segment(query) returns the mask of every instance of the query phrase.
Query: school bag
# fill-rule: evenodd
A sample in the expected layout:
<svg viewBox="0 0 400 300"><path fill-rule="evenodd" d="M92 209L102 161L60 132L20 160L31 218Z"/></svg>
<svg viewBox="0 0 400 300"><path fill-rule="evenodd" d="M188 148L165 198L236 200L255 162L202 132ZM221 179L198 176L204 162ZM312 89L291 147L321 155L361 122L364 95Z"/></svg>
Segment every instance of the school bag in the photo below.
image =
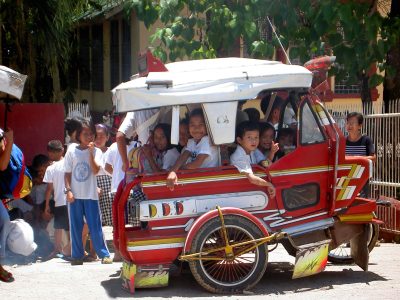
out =
<svg viewBox="0 0 400 300"><path fill-rule="evenodd" d="M11 151L10 160L6 170L0 172L0 199L19 199L24 197L30 193L32 186L31 177L27 168L24 161L24 156L21 150L14 144Z"/></svg>

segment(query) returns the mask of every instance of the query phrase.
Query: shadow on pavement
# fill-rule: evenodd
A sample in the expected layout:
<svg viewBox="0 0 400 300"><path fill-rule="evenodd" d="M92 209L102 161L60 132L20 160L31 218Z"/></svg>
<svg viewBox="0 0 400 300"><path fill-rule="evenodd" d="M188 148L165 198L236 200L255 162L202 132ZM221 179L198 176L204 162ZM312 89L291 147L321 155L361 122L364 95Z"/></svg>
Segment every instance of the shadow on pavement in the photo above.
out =
<svg viewBox="0 0 400 300"><path fill-rule="evenodd" d="M265 275L253 289L245 294L251 295L279 295L308 292L314 290L330 290L335 288L335 286L358 283L369 283L375 281L386 281L388 280L372 272L367 272L361 271L357 266L345 265L342 271L325 271L319 274L313 276L293 280L292 277L293 264L286 262L269 262ZM194 297L215 298L220 296L209 293L202 288L187 270L184 274L177 276L171 276L169 279L169 286L164 288L144 289L137 289L134 295L122 289L121 281L119 278L119 273L110 275L110 279L100 283L107 292L109 297L114 298L120 297L123 298L147 298L160 297L164 298L179 297Z"/></svg>
<svg viewBox="0 0 400 300"><path fill-rule="evenodd" d="M357 266L349 265L343 266L343 271L332 271L326 270L319 274L313 276L296 279L292 279L292 275L293 265L286 262L281 262L277 263L269 263L265 274L261 280L252 291L255 294L283 295L289 293L300 293L315 290L329 290L334 289L336 285L338 286L357 283L369 283L375 281L388 281L385 278L372 272L364 272Z"/></svg>

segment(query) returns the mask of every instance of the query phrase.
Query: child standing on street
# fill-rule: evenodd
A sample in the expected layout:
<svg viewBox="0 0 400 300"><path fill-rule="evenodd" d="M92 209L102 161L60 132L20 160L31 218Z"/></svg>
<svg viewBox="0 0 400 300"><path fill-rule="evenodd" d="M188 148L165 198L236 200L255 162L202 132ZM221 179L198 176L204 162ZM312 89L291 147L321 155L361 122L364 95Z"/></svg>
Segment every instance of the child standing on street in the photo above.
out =
<svg viewBox="0 0 400 300"><path fill-rule="evenodd" d="M54 238L54 251L47 257L50 259L58 254L62 254L65 256L71 256L71 248L70 241L64 248L62 244L62 235L64 230L69 240L69 227L68 210L66 200L66 196L64 192L65 185L64 182L64 157L63 159L64 148L60 140L50 140L47 146L48 156L53 163L46 170L44 177L43 182L47 183L47 186L45 194L45 208L44 213L47 218L51 218L50 201L52 194L54 194L54 227L55 231Z"/></svg>
<svg viewBox="0 0 400 300"><path fill-rule="evenodd" d="M107 264L112 263L109 251L105 243L101 223L99 204L99 198L97 190L96 174L99 172L101 163L101 150L94 147L94 130L88 121L82 120L81 125L76 134L79 145L69 148L65 156L64 170L65 172L65 191L69 205L72 252L72 265L83 265L84 251L82 240L82 232L85 216L90 232L92 241L97 254L102 260L102 264Z"/></svg>

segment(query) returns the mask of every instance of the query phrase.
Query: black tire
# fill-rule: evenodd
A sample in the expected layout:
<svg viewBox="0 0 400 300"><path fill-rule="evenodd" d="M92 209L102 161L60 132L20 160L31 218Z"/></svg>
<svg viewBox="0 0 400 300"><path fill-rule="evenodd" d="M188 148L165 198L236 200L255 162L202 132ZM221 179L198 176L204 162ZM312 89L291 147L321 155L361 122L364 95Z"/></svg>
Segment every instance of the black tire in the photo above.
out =
<svg viewBox="0 0 400 300"><path fill-rule="evenodd" d="M350 264L354 262L352 256L351 258L351 253L349 243L345 243L340 245L336 248L330 251L328 255L328 261L335 264ZM379 235L379 225L371 223L370 225L369 223L370 229L370 235L368 244L368 248L369 252L371 252L375 246L377 242Z"/></svg>
<svg viewBox="0 0 400 300"><path fill-rule="evenodd" d="M226 259L222 261L215 261L205 260L191 261L189 264L191 271L197 282L208 291L215 293L221 293L225 294L240 293L253 287L257 284L262 277L267 267L268 253L267 245L264 244L252 250L233 260ZM217 248L225 245L221 231L221 222L218 216L208 221L201 227L193 240L191 247L191 253L197 253L205 251L209 249ZM228 238L230 244L256 239L264 237L263 233L254 223L243 217L234 215L228 215L224 217ZM211 253L211 255L225 258L225 251ZM246 248L246 246L241 248L234 248L234 253L238 253Z"/></svg>

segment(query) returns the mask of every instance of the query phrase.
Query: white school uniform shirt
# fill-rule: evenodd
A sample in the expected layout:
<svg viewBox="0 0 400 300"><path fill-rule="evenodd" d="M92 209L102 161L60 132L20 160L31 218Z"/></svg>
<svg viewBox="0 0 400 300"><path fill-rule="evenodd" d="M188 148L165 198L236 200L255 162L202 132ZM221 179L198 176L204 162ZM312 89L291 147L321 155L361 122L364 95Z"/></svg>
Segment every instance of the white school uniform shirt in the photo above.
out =
<svg viewBox="0 0 400 300"><path fill-rule="evenodd" d="M235 166L239 171L241 173L253 174L251 164L256 164L263 160L261 156L256 154L256 151L251 151L249 155L246 153L242 146L238 145L234 153L231 155L230 160L231 164Z"/></svg>
<svg viewBox="0 0 400 300"><path fill-rule="evenodd" d="M219 163L219 155L217 147L212 145L208 135L205 135L197 144L193 139L189 139L188 142L187 146L185 150L191 152L191 156L188 161L189 162L193 162L199 154L207 154L208 156L204 161L200 168L217 167Z"/></svg>
<svg viewBox="0 0 400 300"><path fill-rule="evenodd" d="M107 174L109 173L105 171L104 166L105 168L105 162L107 150L106 152L102 152L101 149L98 148L99 152L100 150L101 156L101 160L100 169L98 173L95 175L98 176L106 175L110 176L110 174Z"/></svg>
<svg viewBox="0 0 400 300"><path fill-rule="evenodd" d="M126 137L129 138L134 137L137 133L138 139L142 144L146 144L149 138L150 134L150 130L152 130L157 123L165 121L168 117L169 114L167 114L170 109L171 108L165 107L161 108L147 109L139 111L128 112L124 120L120 126L118 130L119 131L125 134Z"/></svg>
<svg viewBox="0 0 400 300"><path fill-rule="evenodd" d="M112 179L111 182L111 192L114 193L116 192L119 184L124 178L125 174L122 170L122 160L119 153L117 143L113 143L108 149L105 155L105 162L113 167ZM130 150L138 146L139 144L135 142L131 142L127 147L128 154Z"/></svg>
<svg viewBox="0 0 400 300"><path fill-rule="evenodd" d="M179 157L180 156L180 152L174 147L165 152L162 158L162 169L165 170L169 170L172 168Z"/></svg>
<svg viewBox="0 0 400 300"><path fill-rule="evenodd" d="M37 205L39 205L45 202L45 194L47 187L48 186L44 183L40 183L42 184L34 185L32 188L30 195L34 204Z"/></svg>
<svg viewBox="0 0 400 300"><path fill-rule="evenodd" d="M54 195L55 207L63 206L66 205L66 195L64 192L65 185L64 176L64 159L55 162L47 168L44 177L43 182L50 183L54 184L53 185Z"/></svg>
<svg viewBox="0 0 400 300"><path fill-rule="evenodd" d="M254 152L255 159L257 160L257 164L258 163L262 161L267 159L267 155L269 154L270 150L268 151L266 155L260 150L257 148Z"/></svg>
<svg viewBox="0 0 400 300"><path fill-rule="evenodd" d="M71 180L71 187L73 195L75 199L83 199L98 200L97 186L96 175L92 171L89 160L90 156L89 149L81 150L77 147L69 147L65 156L64 161L64 167L66 173L72 173ZM94 148L95 154L95 162L99 165L101 165L101 150Z"/></svg>

